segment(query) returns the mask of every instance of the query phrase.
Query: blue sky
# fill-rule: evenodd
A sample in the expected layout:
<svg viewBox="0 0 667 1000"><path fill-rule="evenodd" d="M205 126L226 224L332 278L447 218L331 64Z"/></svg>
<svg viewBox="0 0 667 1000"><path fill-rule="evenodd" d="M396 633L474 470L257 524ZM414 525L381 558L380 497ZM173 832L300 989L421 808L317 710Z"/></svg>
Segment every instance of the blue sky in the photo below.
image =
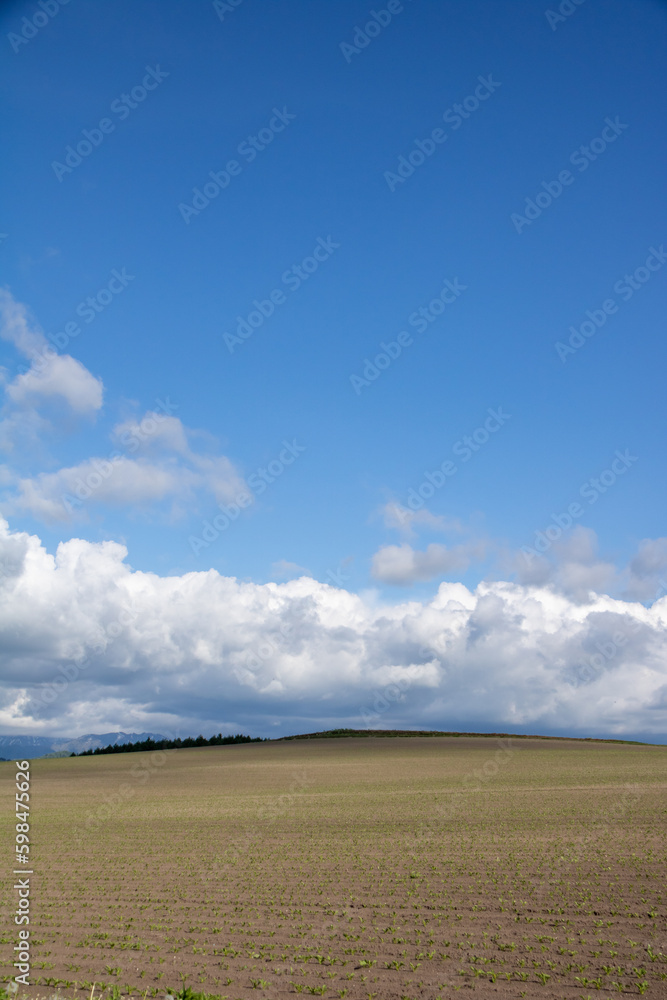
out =
<svg viewBox="0 0 667 1000"><path fill-rule="evenodd" d="M99 4L5 3L0 22L2 88L7 116L1 251L5 289L4 380L2 506L12 537L38 536L49 554L71 540L121 543L134 572L179 578L209 570L258 587L302 576L356 595L370 607L427 607L443 584L539 586L581 605L589 591L647 606L657 597L667 562L665 542L664 311L667 271L665 201L665 5L586 1L557 4L408 0L393 4L276 2ZM520 551L579 501L582 508L535 569L520 563ZM396 510L447 460L456 465L413 518ZM79 503L67 505L77 484L114 453L110 474ZM248 506L205 546L204 526L241 496ZM56 339L59 360L34 361L69 322L81 332ZM278 474L247 494L253 473L271 463ZM236 329L251 314L258 327L243 341ZM651 713L633 723L636 731L655 731ZM114 709L102 719L123 729L123 711ZM229 721L265 724L236 708ZM235 162L219 190L210 180ZM553 726L576 724L566 712Z"/></svg>

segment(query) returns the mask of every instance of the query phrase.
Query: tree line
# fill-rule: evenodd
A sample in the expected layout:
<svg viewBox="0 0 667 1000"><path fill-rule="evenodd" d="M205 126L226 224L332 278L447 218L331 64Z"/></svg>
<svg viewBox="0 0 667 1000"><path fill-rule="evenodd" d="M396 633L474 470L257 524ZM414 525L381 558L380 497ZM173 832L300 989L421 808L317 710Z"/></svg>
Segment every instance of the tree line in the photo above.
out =
<svg viewBox="0 0 667 1000"><path fill-rule="evenodd" d="M195 738L188 737L184 738L155 740L149 737L146 740L121 744L112 744L105 747L85 750L79 753L72 752L69 757L132 752L185 748L259 742L265 741L259 737L255 738L242 734L224 736L220 733L209 738L200 735Z"/></svg>

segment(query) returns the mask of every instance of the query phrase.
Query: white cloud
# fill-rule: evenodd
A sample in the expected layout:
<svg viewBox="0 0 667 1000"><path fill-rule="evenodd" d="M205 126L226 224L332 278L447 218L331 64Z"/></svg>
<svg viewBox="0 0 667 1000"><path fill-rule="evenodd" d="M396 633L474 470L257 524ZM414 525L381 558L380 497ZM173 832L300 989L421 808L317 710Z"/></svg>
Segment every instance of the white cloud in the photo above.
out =
<svg viewBox="0 0 667 1000"><path fill-rule="evenodd" d="M632 599L647 600L652 598L659 587L667 590L667 585L664 580L667 576L667 538L663 537L656 539L645 539L640 543L638 552L629 565L627 588L627 595Z"/></svg>
<svg viewBox="0 0 667 1000"><path fill-rule="evenodd" d="M408 537L415 537L415 527L442 532L460 533L464 530L461 523L458 519L448 518L443 515L434 515L424 507L416 511L408 508L392 500L386 503L381 509L385 526L399 531Z"/></svg>
<svg viewBox="0 0 667 1000"><path fill-rule="evenodd" d="M120 448L128 447L134 452L147 452L165 449L178 454L185 455L191 454L186 430L179 418L163 413L155 414L155 411L149 411L140 419L131 418L116 425L112 430L111 439Z"/></svg>
<svg viewBox="0 0 667 1000"><path fill-rule="evenodd" d="M87 518L90 505L106 505L118 508L147 509L166 500L171 502L173 514L187 505L196 505L198 491L208 492L216 502L231 502L246 488L243 478L227 456L199 454L189 446L189 432L177 417L149 411L139 420L128 420L115 426L110 437L118 446L139 457L132 458L116 449L105 457L99 456L53 472L18 478L5 469L4 483L11 486L1 506L4 514L27 513L48 524Z"/></svg>
<svg viewBox="0 0 667 1000"><path fill-rule="evenodd" d="M217 503L232 503L245 489L244 479L227 456L194 450L189 439L207 436L187 429L171 411L177 408L168 401L160 404L164 412L149 411L140 419L132 418L115 425L110 437L117 449L57 470L32 476L20 475L9 467L1 469L0 484L5 492L0 510L5 514L27 513L47 523L88 517L88 504L140 508L166 500L171 502L170 515L181 513L186 505L195 506L198 491L208 492ZM5 399L0 427L0 446L19 455L24 463L38 452L56 423L65 416L94 416L103 404L103 383L72 356L57 353L23 305L6 289L0 289L0 336L31 361L30 369L10 380L2 373Z"/></svg>
<svg viewBox="0 0 667 1000"><path fill-rule="evenodd" d="M549 585L567 594L574 600L586 601L591 593L599 593L618 588L619 579L616 567L611 563L600 560L597 555L598 543L596 533L591 529L578 525L561 539L544 555L514 554L512 563L519 582L537 585Z"/></svg>
<svg viewBox="0 0 667 1000"><path fill-rule="evenodd" d="M0 289L0 337L14 344L17 350L26 357L42 349L46 343L46 339L36 323L29 319L27 309L23 304L16 302L8 288L4 287Z"/></svg>
<svg viewBox="0 0 667 1000"><path fill-rule="evenodd" d="M16 406L22 408L37 407L43 402L49 400L61 400L66 402L73 413L80 415L92 415L101 408L103 399L103 383L96 378L77 360L68 355L56 355L45 359L41 365L34 361L27 373L18 375L6 388L6 395Z"/></svg>
<svg viewBox="0 0 667 1000"><path fill-rule="evenodd" d="M60 469L55 473L43 473L32 479L20 479L14 496L3 505L6 513L27 513L46 523L64 522L86 514L88 502L101 503L117 507L143 506L160 501L169 496L182 493L189 483L182 470L121 457L114 463L102 458L91 459L72 467Z"/></svg>
<svg viewBox="0 0 667 1000"><path fill-rule="evenodd" d="M390 727L567 729L575 734L664 733L667 726L667 597L648 607L602 595L582 602L545 588L502 582L481 584L473 593L459 583L443 583L430 601L386 605L304 577L281 584L258 585L220 576L215 570L167 578L130 569L123 546L71 539L50 556L36 537L11 531L0 523L0 729L73 734L91 730L138 729L192 733L235 727L266 733L281 719L287 731L302 731L342 724ZM87 650L90 661L79 669L72 663Z"/></svg>
<svg viewBox="0 0 667 1000"><path fill-rule="evenodd" d="M26 307L15 301L7 288L0 289L0 337L12 343L19 352L31 361L30 369L5 384L6 405L11 415L5 418L3 431L6 439L18 423L15 414L12 420L11 410L28 411L37 411L45 405L56 403L64 404L71 412L79 416L92 416L101 408L103 400L103 382L94 376L80 362L69 355L59 355L48 341L38 324L30 319Z"/></svg>
<svg viewBox="0 0 667 1000"><path fill-rule="evenodd" d="M288 560L282 559L273 563L271 569L274 576L278 579L284 579L304 575L309 576L311 575L308 569Z"/></svg>
<svg viewBox="0 0 667 1000"><path fill-rule="evenodd" d="M230 460L225 456L208 456L196 455L191 453L188 457L198 474L199 481L207 489L212 492L217 502L227 502L234 501L241 493L248 492L244 481ZM253 500L252 493L249 493L251 503Z"/></svg>
<svg viewBox="0 0 667 1000"><path fill-rule="evenodd" d="M417 581L429 580L435 577L465 570L473 560L484 559L485 546L482 542L449 547L436 543L430 543L424 551L415 550L407 543L383 546L372 557L372 574L375 579L388 584L399 585L409 585Z"/></svg>

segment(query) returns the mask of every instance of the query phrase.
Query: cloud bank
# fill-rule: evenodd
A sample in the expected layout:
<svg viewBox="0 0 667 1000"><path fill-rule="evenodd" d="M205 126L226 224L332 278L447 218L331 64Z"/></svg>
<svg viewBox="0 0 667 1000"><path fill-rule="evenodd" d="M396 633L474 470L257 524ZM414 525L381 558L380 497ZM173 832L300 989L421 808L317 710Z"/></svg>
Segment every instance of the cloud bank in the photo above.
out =
<svg viewBox="0 0 667 1000"><path fill-rule="evenodd" d="M665 740L667 709L667 538L643 539L625 570L598 558L595 532L581 526L544 535L539 549L508 550L455 519L388 500L379 512L385 527L399 535L399 543L381 545L369 560L372 578L391 588L457 575L495 560L500 578L469 589L457 582L442 582L432 599L384 603L375 595L346 592L344 564L326 574L335 587L313 580L306 569L285 557L272 568L280 583L243 583L212 570L165 578L131 569L124 546L72 538L50 555L37 536L13 531L0 519L0 730L70 736L92 731L145 730L181 735L243 729L261 736L340 726L503 729L618 735L641 733ZM111 428L107 447L66 466L44 459L45 446L84 422L93 422L104 406L104 384L72 356L57 353L27 309L0 288L0 336L30 363L12 378L0 369L5 401L0 416L0 441L12 463L0 467L0 509L5 515L29 516L48 524L85 522L113 510L185 519L201 505L234 503L249 487L231 459L216 452L210 435L184 427L168 398L142 416L126 417ZM450 537L447 543L412 544L424 531Z"/></svg>
<svg viewBox="0 0 667 1000"><path fill-rule="evenodd" d="M227 578L212 570L168 578L130 569L123 545L71 539L50 555L36 536L12 531L0 521L0 731L64 734L127 729L187 734L239 727L264 736L347 724L351 726L508 729L531 731L565 729L576 735L642 733L658 736L667 730L667 596L648 606L603 595L569 597L544 584L491 582L470 591L460 583L442 583L432 599L388 605L303 577L283 583L253 584ZM651 569L659 556L646 548L638 558Z"/></svg>

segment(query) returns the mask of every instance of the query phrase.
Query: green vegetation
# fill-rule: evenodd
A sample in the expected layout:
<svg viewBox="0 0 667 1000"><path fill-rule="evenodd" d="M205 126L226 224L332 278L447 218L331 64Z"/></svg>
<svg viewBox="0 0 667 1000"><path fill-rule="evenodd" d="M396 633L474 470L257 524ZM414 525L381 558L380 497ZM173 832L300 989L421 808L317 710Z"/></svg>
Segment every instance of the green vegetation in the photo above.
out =
<svg viewBox="0 0 667 1000"><path fill-rule="evenodd" d="M563 741L607 743L643 746L652 745L630 740L565 737L555 737L534 735L499 733L485 733L420 730L388 730L339 728L327 731L281 737L275 742L298 740L323 739L353 737L375 738L380 737L467 737L495 739L511 739L524 740L545 739Z"/></svg>
<svg viewBox="0 0 667 1000"><path fill-rule="evenodd" d="M365 737L271 741L248 745L32 761L31 774L39 879L31 921L34 991L45 1000L57 989L61 997L100 1000L162 1000L168 992L177 1000L288 1000L298 994L345 1000L442 1000L474 990L475 999L645 996L659 1000L667 994L667 893L663 884L667 858L667 753L663 747L533 739L437 736L371 740ZM14 936L10 929L5 940L3 979L10 980ZM12 816L0 815L0 836L12 833ZM7 899L11 899L12 874L0 874Z"/></svg>
<svg viewBox="0 0 667 1000"><path fill-rule="evenodd" d="M45 755L42 759L63 756L75 757L150 751L170 749L179 749L247 743L284 742L290 741L340 738L441 737L469 737L489 739L533 740L542 739L576 742L589 742L634 745L638 746L651 745L632 741L608 739L533 736L502 733L478 733L443 731L399 730L377 730L341 728L315 733L293 735L272 740L268 738L254 738L241 734L224 736L220 733L209 738L200 735L195 738L154 740L150 738L132 743L107 745L106 747L86 750L77 754L73 752L68 755L65 751Z"/></svg>
<svg viewBox="0 0 667 1000"><path fill-rule="evenodd" d="M167 739L156 741L151 738L133 743L117 744L111 744L106 747L86 750L79 753L71 753L69 757L152 751L156 750L188 748L248 743L266 742L261 738L253 738L242 734L223 736L220 734L207 738L201 735L195 738L176 739L172 740Z"/></svg>

